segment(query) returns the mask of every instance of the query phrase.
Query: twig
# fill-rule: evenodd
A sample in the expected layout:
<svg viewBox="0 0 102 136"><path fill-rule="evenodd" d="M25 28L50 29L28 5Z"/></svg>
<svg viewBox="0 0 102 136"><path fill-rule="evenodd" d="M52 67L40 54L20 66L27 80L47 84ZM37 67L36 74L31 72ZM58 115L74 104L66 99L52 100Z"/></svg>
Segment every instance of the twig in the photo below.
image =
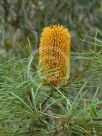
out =
<svg viewBox="0 0 102 136"><path fill-rule="evenodd" d="M52 88L51 91L49 95L50 96L47 96L45 100L40 104L40 109L42 109L48 100L52 97L53 93L53 92Z"/></svg>
<svg viewBox="0 0 102 136"><path fill-rule="evenodd" d="M53 136L55 136L62 132L67 128L69 127L69 125L65 123L64 125L64 129L62 125L60 128L57 128L57 127L52 130L53 131L47 132L47 134L51 134L52 132Z"/></svg>

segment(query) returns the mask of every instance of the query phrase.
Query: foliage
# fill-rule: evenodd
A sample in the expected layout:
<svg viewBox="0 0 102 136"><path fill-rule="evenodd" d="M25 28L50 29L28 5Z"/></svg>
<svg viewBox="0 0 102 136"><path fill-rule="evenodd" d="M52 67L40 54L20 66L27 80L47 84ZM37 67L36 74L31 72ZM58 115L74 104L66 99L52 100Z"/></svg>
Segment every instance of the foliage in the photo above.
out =
<svg viewBox="0 0 102 136"><path fill-rule="evenodd" d="M32 54L30 57L23 59L19 57L12 57L7 60L3 60L3 61L0 65L0 97L0 135L3 136L33 136L37 136L44 135L42 136L54 135L63 136L61 135L68 136L66 135L73 136L101 136L102 124L102 103L101 99L102 97L101 93L102 85L101 87L102 73L102 58L101 60L102 46L101 48L102 42L95 37L91 39L92 43L90 40L91 36L86 38L90 39L86 41L91 43L89 52L84 51L80 52L72 52L71 57L72 55L72 60L78 62L83 63L83 67L76 74L72 75L67 85L55 88L52 88L46 85L42 81L42 77L40 72L32 67L33 58ZM74 73L77 71L74 69Z"/></svg>

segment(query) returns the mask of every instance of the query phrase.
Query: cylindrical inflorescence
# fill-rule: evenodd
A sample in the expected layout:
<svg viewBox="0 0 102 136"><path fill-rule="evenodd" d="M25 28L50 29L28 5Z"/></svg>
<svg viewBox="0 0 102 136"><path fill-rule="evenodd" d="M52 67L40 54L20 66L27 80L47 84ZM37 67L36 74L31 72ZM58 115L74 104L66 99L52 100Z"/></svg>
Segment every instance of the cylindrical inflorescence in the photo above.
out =
<svg viewBox="0 0 102 136"><path fill-rule="evenodd" d="M40 40L39 55L39 65L43 74L44 78L44 79L48 85L49 84L55 86L64 85L68 79L69 78L70 70L70 31L69 33L68 29L61 25L52 25L54 26L46 27L44 28L42 33L41 36Z"/></svg>

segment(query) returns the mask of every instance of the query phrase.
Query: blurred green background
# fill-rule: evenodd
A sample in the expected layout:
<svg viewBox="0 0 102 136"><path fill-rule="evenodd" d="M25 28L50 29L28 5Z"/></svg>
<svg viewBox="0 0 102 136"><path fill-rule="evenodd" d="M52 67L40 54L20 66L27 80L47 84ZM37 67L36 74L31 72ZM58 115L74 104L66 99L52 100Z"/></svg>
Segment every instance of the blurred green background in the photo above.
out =
<svg viewBox="0 0 102 136"><path fill-rule="evenodd" d="M94 36L98 28L101 32L102 26L102 0L28 0L0 0L0 56L5 56L6 51L5 53L4 47L5 48L7 52L9 49L15 49L17 54L18 43L19 44L26 47L28 43L28 38L33 49L34 48L38 48L40 34L43 28L44 27L48 25L57 24L61 24L67 27L68 27L71 32L72 38L72 49L73 51L80 50L85 47L85 43L84 42L82 47L82 42L80 39L86 38L82 35Z"/></svg>

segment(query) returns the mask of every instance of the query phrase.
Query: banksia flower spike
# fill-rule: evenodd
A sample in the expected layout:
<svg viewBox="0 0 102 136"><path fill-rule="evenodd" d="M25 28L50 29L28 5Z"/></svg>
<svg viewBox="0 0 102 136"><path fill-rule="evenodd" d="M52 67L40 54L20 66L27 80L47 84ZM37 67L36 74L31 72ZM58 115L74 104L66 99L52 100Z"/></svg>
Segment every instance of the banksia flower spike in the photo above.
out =
<svg viewBox="0 0 102 136"><path fill-rule="evenodd" d="M41 36L40 40L39 55L39 65L44 76L44 80L45 80L47 84L54 86L64 85L68 79L69 78L70 68L70 31L69 33L68 29L61 25L52 25L54 26L46 27L44 28L42 33Z"/></svg>

